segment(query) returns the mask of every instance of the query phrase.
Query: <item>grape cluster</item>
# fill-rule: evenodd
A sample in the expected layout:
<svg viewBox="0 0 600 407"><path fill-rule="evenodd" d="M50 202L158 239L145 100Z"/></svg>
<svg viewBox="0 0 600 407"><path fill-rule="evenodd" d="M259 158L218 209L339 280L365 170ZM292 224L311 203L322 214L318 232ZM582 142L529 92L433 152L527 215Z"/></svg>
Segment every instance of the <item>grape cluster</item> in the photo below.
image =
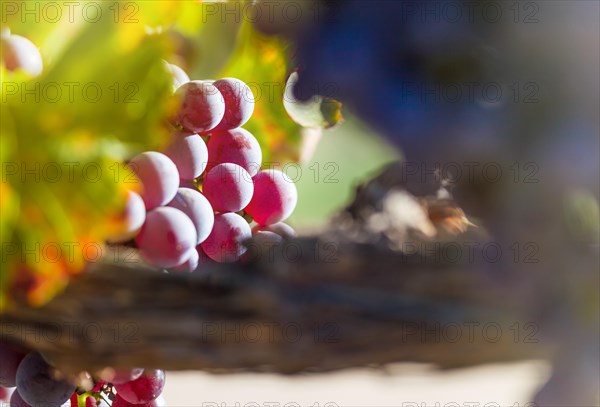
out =
<svg viewBox="0 0 600 407"><path fill-rule="evenodd" d="M254 235L277 235L269 241L294 235L293 229L286 225L272 227L288 218L297 204L297 191L295 185L284 173L275 169L261 169L262 157L261 147L255 137L242 127L251 117L254 109L254 98L249 86L239 79L226 78L215 81L189 80L184 71L174 65L166 64L173 77L174 95L178 103L177 111L171 121L174 126L171 143L163 152L150 151L140 153L127 163L144 187L141 193L129 192L124 218L126 226L122 234L111 237L110 242L122 242L134 238L143 259L154 266L172 271L194 271L201 261L232 262L239 261L247 249L243 243ZM252 230L249 222L250 218L257 224Z"/></svg>
<svg viewBox="0 0 600 407"><path fill-rule="evenodd" d="M9 393L8 389L17 386L10 397L10 404L15 407L28 407L32 406L57 407L71 400L71 405L77 406L79 395L84 395L86 407L98 406L101 400L107 401L102 395L108 395L113 407L144 406L158 406L157 401L163 389L165 382L165 373L161 370L150 370L136 369L121 371L106 368L94 381L92 386L87 389L78 388L63 376L54 368L37 352L26 353L10 345L0 342L0 359L2 363L0 367L0 400L7 401Z"/></svg>

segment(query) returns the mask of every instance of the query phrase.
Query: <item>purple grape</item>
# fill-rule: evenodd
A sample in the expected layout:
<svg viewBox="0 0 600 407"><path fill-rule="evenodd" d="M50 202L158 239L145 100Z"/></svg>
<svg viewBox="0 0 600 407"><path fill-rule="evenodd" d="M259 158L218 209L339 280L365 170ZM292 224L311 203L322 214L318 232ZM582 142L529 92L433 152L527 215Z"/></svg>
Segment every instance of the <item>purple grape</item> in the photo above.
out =
<svg viewBox="0 0 600 407"><path fill-rule="evenodd" d="M259 231L269 231L277 234L285 239L289 239L293 238L297 236L296 231L292 227L287 224L283 222L279 222L277 223L263 226L259 225L255 226L252 230L254 234Z"/></svg>
<svg viewBox="0 0 600 407"><path fill-rule="evenodd" d="M212 132L211 137L208 143L208 156L210 159L207 168L208 172L215 166L222 163L231 163L239 165L243 168L252 176L256 175L260 169L262 161L262 152L259 144L255 137L249 132L241 127L236 129Z"/></svg>
<svg viewBox="0 0 600 407"><path fill-rule="evenodd" d="M16 375L19 364L26 355L26 353L20 351L11 345L1 342L0 343L0 386L7 387L14 387L16 384Z"/></svg>
<svg viewBox="0 0 600 407"><path fill-rule="evenodd" d="M17 387L20 397L28 404L34 406L42 405L45 406L58 406L67 401L76 389L75 385L59 377L56 372L43 358L38 352L30 352L21 362L17 371Z"/></svg>
<svg viewBox="0 0 600 407"><path fill-rule="evenodd" d="M190 81L189 77L184 70L175 64L171 64L165 61L163 61L166 69L172 77L173 83L173 90L175 90L185 83Z"/></svg>
<svg viewBox="0 0 600 407"><path fill-rule="evenodd" d="M177 115L176 122L185 129L196 133L207 132L215 128L223 118L225 110L225 104L223 96L217 88L210 83L205 81L190 81L179 87L175 93L180 103Z"/></svg>
<svg viewBox="0 0 600 407"><path fill-rule="evenodd" d="M252 179L246 170L238 165L229 163L224 163L216 166L209 171L205 176L203 186L203 192L206 197L215 211L222 212L236 212L241 210L249 203L252 198L253 192L253 184Z"/></svg>
<svg viewBox="0 0 600 407"><path fill-rule="evenodd" d="M198 135L194 133L190 135L184 135L177 134L172 143L164 152L175 164L179 173L180 180L185 181L190 181L200 176L204 171L208 162L208 150L204 140Z"/></svg>
<svg viewBox="0 0 600 407"><path fill-rule="evenodd" d="M168 269L173 272L190 272L194 271L198 267L199 261L199 253L195 248L190 251L188 255L186 255L187 259L181 264L177 266Z"/></svg>
<svg viewBox="0 0 600 407"><path fill-rule="evenodd" d="M253 113L255 100L251 90L245 82L235 78L225 78L215 81L213 84L223 95L225 103L225 110L224 115L220 123L216 126L215 130L224 130L233 129L242 126L249 120Z"/></svg>
<svg viewBox="0 0 600 407"><path fill-rule="evenodd" d="M195 226L197 234L197 240L196 244L199 244L207 238L213 228L214 220L214 214L213 209L207 198L198 191L188 188L179 188L177 193L172 201L167 206L178 209L187 215Z"/></svg>
<svg viewBox="0 0 600 407"><path fill-rule="evenodd" d="M248 249L241 243L251 238L251 232L250 227L244 218L234 213L226 213L215 216L215 223L212 231L208 238L201 244L204 253L213 260L221 263L234 262L238 260Z"/></svg>
<svg viewBox="0 0 600 407"><path fill-rule="evenodd" d="M181 211L177 209L169 207L159 207L147 213L146 220L140 232L136 238L136 243L142 258L155 267L167 268L174 267L182 263L189 250L194 247L197 239L194 225L190 219Z"/></svg>
<svg viewBox="0 0 600 407"><path fill-rule="evenodd" d="M2 57L7 70L12 71L19 69L31 76L37 76L41 74L43 69L43 63L41 54L37 47L27 38L17 35L2 35L1 41L2 43Z"/></svg>
<svg viewBox="0 0 600 407"><path fill-rule="evenodd" d="M165 372L162 370L148 370L147 368L139 378L133 381L122 384L114 385L118 395L125 401L134 404L142 404L150 402L154 400L162 393L165 382Z"/></svg>
<svg viewBox="0 0 600 407"><path fill-rule="evenodd" d="M283 173L277 170L262 170L253 178L254 184L254 194L249 204L244 210L260 225L270 225L287 219L293 211L297 203L297 191L293 182Z"/></svg>
<svg viewBox="0 0 600 407"><path fill-rule="evenodd" d="M134 157L128 164L131 170L137 175L143 186L143 191L141 195L147 210L149 210L164 205L173 199L177 191L179 184L179 174L176 166L171 159L162 153L150 151L151 152L144 152Z"/></svg>
<svg viewBox="0 0 600 407"><path fill-rule="evenodd" d="M15 390L11 395L10 404L11 407L31 407L30 405L23 400L18 391L19 390Z"/></svg>
<svg viewBox="0 0 600 407"><path fill-rule="evenodd" d="M120 220L122 225L121 231L119 233L107 238L107 241L114 243L126 242L134 237L139 231L143 225L146 215L146 211L144 202L140 195L132 191L128 191L127 201Z"/></svg>

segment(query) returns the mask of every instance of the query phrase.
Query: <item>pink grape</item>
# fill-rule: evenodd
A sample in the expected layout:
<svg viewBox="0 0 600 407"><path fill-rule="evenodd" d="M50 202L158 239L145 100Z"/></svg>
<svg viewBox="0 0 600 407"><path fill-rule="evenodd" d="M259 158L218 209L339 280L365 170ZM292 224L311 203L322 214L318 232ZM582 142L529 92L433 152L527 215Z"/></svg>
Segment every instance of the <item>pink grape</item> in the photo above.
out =
<svg viewBox="0 0 600 407"><path fill-rule="evenodd" d="M212 207L207 198L198 191L188 188L179 188L177 193L172 201L167 206L178 209L187 215L195 226L197 234L197 240L196 244L203 242L211 232L214 222L214 212Z"/></svg>
<svg viewBox="0 0 600 407"><path fill-rule="evenodd" d="M225 110L225 102L223 96L217 88L208 82L195 80L186 83L180 86L175 93L178 98L180 103L177 115L176 122L185 129L197 133L210 131L222 120Z"/></svg>
<svg viewBox="0 0 600 407"><path fill-rule="evenodd" d="M212 231L208 238L201 245L205 254L213 260L221 263L236 262L248 249L241 243L251 238L251 232L250 227L244 218L234 213L226 213L215 216L215 223Z"/></svg>
<svg viewBox="0 0 600 407"><path fill-rule="evenodd" d="M164 152L174 163L178 170L181 181L190 181L200 176L204 171L208 162L208 151L205 141L198 135L193 133L189 135L177 134L171 144Z"/></svg>
<svg viewBox="0 0 600 407"><path fill-rule="evenodd" d="M30 76L37 76L41 74L43 69L43 63L41 54L37 47L28 39L22 36L21 35L2 35L1 41L2 43L2 56L7 70L12 71L20 69Z"/></svg>
<svg viewBox="0 0 600 407"><path fill-rule="evenodd" d="M253 178L254 186L254 194L249 204L244 210L260 225L270 225L287 219L296 207L298 197L296 188L294 184L285 174L280 171L271 169L261 171Z"/></svg>
<svg viewBox="0 0 600 407"><path fill-rule="evenodd" d="M225 163L231 163L239 165L243 168L252 176L256 175L260 169L262 161L262 153L260 145L254 136L249 132L241 127L235 129L220 131L212 131L210 139L208 143L208 156L210 159L207 168L208 171L218 164Z"/></svg>
<svg viewBox="0 0 600 407"><path fill-rule="evenodd" d="M249 203L252 198L253 192L253 184L252 179L246 170L238 165L229 163L224 163L216 166L209 171L205 176L203 186L203 192L215 211L224 212L236 212L241 210Z"/></svg>
<svg viewBox="0 0 600 407"><path fill-rule="evenodd" d="M173 85L173 89L175 90L185 83L190 81L189 77L184 70L175 64L171 64L165 61L163 61L166 69L172 77Z"/></svg>
<svg viewBox="0 0 600 407"><path fill-rule="evenodd" d="M144 202L140 195L132 191L128 191L127 201L126 202L125 207L122 213L122 228L119 234L108 237L107 241L114 243L125 242L133 238L139 231L143 225L146 215L146 211Z"/></svg>
<svg viewBox="0 0 600 407"><path fill-rule="evenodd" d="M241 259L245 262L252 261L259 259L263 261L270 261L272 262L276 252L276 246L283 242L283 238L279 235L273 232L267 231L258 231L252 234L252 242L248 244L248 250Z"/></svg>
<svg viewBox="0 0 600 407"><path fill-rule="evenodd" d="M149 210L164 205L173 199L177 191L179 184L179 174L176 166L170 158L163 154L158 152L151 151L139 154L132 159L128 164L129 168L137 175L143 186L143 191L141 195L147 210Z"/></svg>
<svg viewBox="0 0 600 407"><path fill-rule="evenodd" d="M251 90L245 82L235 78L225 78L215 81L213 84L223 95L225 103L225 112L222 120L214 130L224 130L233 129L241 126L247 122L253 114L255 101Z"/></svg>
<svg viewBox="0 0 600 407"><path fill-rule="evenodd" d="M136 380L122 384L114 385L118 395L125 401L134 404L142 404L150 402L154 400L162 393L165 382L165 374L163 370L145 370L143 374Z"/></svg>
<svg viewBox="0 0 600 407"><path fill-rule="evenodd" d="M277 223L263 226L259 225L255 226L252 230L254 234L259 231L267 231L272 232L277 234L285 239L293 238L297 236L296 231L292 227L287 224L283 222L279 222Z"/></svg>
<svg viewBox="0 0 600 407"><path fill-rule="evenodd" d="M12 387L16 386L16 375L18 367L21 361L26 355L26 354L13 346L2 342L0 342L0 386L7 387Z"/></svg>
<svg viewBox="0 0 600 407"><path fill-rule="evenodd" d="M187 215L177 209L170 207L159 207L147 213L146 221L140 232L136 238L136 243L142 257L150 264L156 267L167 268L173 267L183 263L188 252L191 248L195 247L197 238L194 225Z"/></svg>
<svg viewBox="0 0 600 407"><path fill-rule="evenodd" d="M168 270L175 272L190 272L194 271L198 267L199 261L199 255L198 251L194 248L189 251L188 255L186 255L187 259L181 264L177 266L171 268Z"/></svg>

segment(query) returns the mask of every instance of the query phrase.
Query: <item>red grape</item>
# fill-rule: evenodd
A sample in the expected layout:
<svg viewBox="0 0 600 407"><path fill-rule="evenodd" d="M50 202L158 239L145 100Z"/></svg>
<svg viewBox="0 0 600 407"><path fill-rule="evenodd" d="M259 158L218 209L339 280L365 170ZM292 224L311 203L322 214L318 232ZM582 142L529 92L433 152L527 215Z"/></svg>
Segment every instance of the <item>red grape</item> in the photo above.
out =
<svg viewBox="0 0 600 407"><path fill-rule="evenodd" d="M181 181L190 181L200 176L204 171L208 162L208 150L204 141L199 135L192 133L193 134L184 136L177 134L173 142L164 152L175 164L178 170Z"/></svg>
<svg viewBox="0 0 600 407"><path fill-rule="evenodd" d="M223 96L217 88L208 82L195 80L186 83L180 86L175 93L178 98L180 103L177 115L176 122L185 129L197 133L210 131L222 120L225 110L225 104Z"/></svg>
<svg viewBox="0 0 600 407"><path fill-rule="evenodd" d="M208 238L201 245L205 254L213 260L219 262L236 262L248 249L241 243L251 238L251 232L250 227L244 218L234 213L226 213L215 216L215 223L212 231Z"/></svg>
<svg viewBox="0 0 600 407"><path fill-rule="evenodd" d="M20 351L11 345L1 342L0 343L0 386L7 387L14 387L16 384L16 375L18 367L21 361L26 355L26 353Z"/></svg>
<svg viewBox="0 0 600 407"><path fill-rule="evenodd" d="M112 407L158 407L159 405L156 400L153 400L146 403L138 404L131 403L122 398L119 394L117 394L112 404Z"/></svg>
<svg viewBox="0 0 600 407"><path fill-rule="evenodd" d="M7 70L12 71L20 69L31 76L36 76L42 73L43 67L42 57L37 47L27 38L17 35L12 35L2 35L1 41L2 43L2 60L3 58Z"/></svg>
<svg viewBox="0 0 600 407"><path fill-rule="evenodd" d="M114 384L120 384L128 382L136 379L140 377L143 373L144 369L140 368L136 368L128 370L116 370L111 368L107 368L102 371L101 378L103 381Z"/></svg>
<svg viewBox="0 0 600 407"><path fill-rule="evenodd" d="M258 225L253 228L253 233L260 231L269 231L277 234L285 239L289 239L297 236L296 232L292 227L287 224L283 222L279 222L274 224L262 226Z"/></svg>
<svg viewBox="0 0 600 407"><path fill-rule="evenodd" d="M163 61L167 70L172 77L173 83L173 89L175 90L185 83L190 81L189 77L184 70L175 64L171 64L165 61Z"/></svg>
<svg viewBox="0 0 600 407"><path fill-rule="evenodd" d="M0 387L0 401L4 401L8 395L9 394L7 389L1 386Z"/></svg>
<svg viewBox="0 0 600 407"><path fill-rule="evenodd" d="M208 171L218 164L225 163L231 163L239 165L243 168L253 177L260 169L262 161L262 154L260 146L255 137L249 132L241 127L236 129L220 131L211 133L211 137L208 143L208 156L210 159L207 168Z"/></svg>
<svg viewBox="0 0 600 407"><path fill-rule="evenodd" d="M150 264L156 267L167 268L173 267L183 263L188 252L191 248L195 247L197 238L194 225L190 219L181 211L177 209L169 207L159 207L147 213L146 221L140 232L136 238L136 243L142 257Z"/></svg>
<svg viewBox="0 0 600 407"><path fill-rule="evenodd" d="M246 170L238 165L229 163L224 163L216 166L209 171L205 176L203 186L203 192L206 197L215 211L224 212L236 212L241 210L249 203L252 198L253 192L253 184L252 179Z"/></svg>
<svg viewBox="0 0 600 407"><path fill-rule="evenodd" d="M140 195L132 191L128 191L127 201L124 209L122 213L122 227L120 233L114 235L107 238L107 241L114 243L125 242L133 238L140 230L145 220L146 215L146 211L144 202Z"/></svg>
<svg viewBox="0 0 600 407"><path fill-rule="evenodd" d="M167 205L180 210L188 216L196 228L197 236L197 245L205 240L209 235L214 223L214 214L212 206L204 195L197 190L189 188L179 188L177 193L173 200Z"/></svg>
<svg viewBox="0 0 600 407"><path fill-rule="evenodd" d="M122 384L114 385L118 395L125 401L135 404L143 404L154 400L162 393L165 381L165 374L163 370L148 370L148 368L139 378L133 381Z"/></svg>
<svg viewBox="0 0 600 407"><path fill-rule="evenodd" d="M181 264L177 266L171 268L168 270L175 272L191 272L195 270L198 266L199 260L199 255L198 251L194 248L189 251L188 255L186 255L187 259Z"/></svg>
<svg viewBox="0 0 600 407"><path fill-rule="evenodd" d="M277 170L262 170L253 178L254 184L254 194L249 204L244 210L260 225L268 225L282 221L289 217L293 211L297 203L297 191L293 182L283 173Z"/></svg>
<svg viewBox="0 0 600 407"><path fill-rule="evenodd" d="M75 390L76 386L66 380L58 378L55 371L42 357L38 352L30 352L21 362L18 368L16 377L17 387L19 394L26 403L33 406L44 405L60 405L68 400Z"/></svg>
<svg viewBox="0 0 600 407"><path fill-rule="evenodd" d="M225 112L221 121L214 130L224 130L233 129L241 126L249 120L254 110L254 97L250 88L241 80L234 78L224 78L214 82L213 85L220 91L224 98L225 104Z"/></svg>
<svg viewBox="0 0 600 407"><path fill-rule="evenodd" d="M177 191L179 184L179 174L176 166L171 159L162 153L150 151L151 152L144 152L134 157L128 164L131 169L137 176L144 187L141 195L145 203L146 209L150 210L156 207L164 205L173 199Z"/></svg>

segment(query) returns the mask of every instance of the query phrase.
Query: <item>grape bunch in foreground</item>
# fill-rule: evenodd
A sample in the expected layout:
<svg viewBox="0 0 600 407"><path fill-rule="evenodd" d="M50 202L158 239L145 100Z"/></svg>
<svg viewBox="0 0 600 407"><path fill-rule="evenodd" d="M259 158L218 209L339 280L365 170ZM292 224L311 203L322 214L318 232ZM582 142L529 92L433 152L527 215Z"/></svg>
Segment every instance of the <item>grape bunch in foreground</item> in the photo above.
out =
<svg viewBox="0 0 600 407"><path fill-rule="evenodd" d="M254 108L254 97L249 87L239 79L225 78L214 81L189 80L180 68L166 64L173 78L178 109L171 121L174 127L170 145L162 152L151 151L139 153L126 164L137 176L143 187L141 194L130 192L125 213L127 227L125 233L111 237L110 241L117 243L133 239L143 259L153 266L175 272L180 271L188 272L196 270L202 262L234 262L242 259L247 250L243 243L253 236L266 243L276 244L295 233L285 224L277 225L291 216L297 202L297 191L293 182L281 171L270 168L262 169L262 153L259 143L250 132L241 127L251 118ZM256 224L251 229L250 218Z"/></svg>
<svg viewBox="0 0 600 407"><path fill-rule="evenodd" d="M11 345L0 342L0 359L3 363L0 369L0 401L9 401L13 407L57 407L63 405L77 407L80 402L85 403L86 407L107 406L109 402L114 407L142 406L149 407L157 407L163 403L159 397L163 390L165 382L165 371L146 369L116 370L108 368L91 376L86 385L78 387L65 377L45 360L39 352L26 352ZM11 390L12 394L8 399Z"/></svg>

